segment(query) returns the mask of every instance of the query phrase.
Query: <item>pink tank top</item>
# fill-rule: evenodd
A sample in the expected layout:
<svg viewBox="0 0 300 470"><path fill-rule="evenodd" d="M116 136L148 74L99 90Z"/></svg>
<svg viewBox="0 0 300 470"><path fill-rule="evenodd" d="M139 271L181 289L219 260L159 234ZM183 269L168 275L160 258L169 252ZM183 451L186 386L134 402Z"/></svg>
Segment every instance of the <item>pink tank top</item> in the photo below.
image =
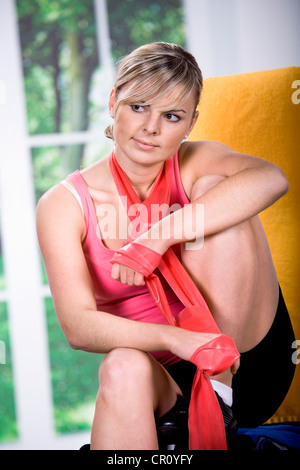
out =
<svg viewBox="0 0 300 470"><path fill-rule="evenodd" d="M113 256L114 251L106 247L99 235L98 224L93 201L81 173L77 170L68 177L74 186L81 200L86 227L86 235L83 245L83 249L93 284L97 309L132 320L161 324L168 324L154 302L146 286L142 286L138 287L125 285L111 278L111 271L112 265L110 262ZM172 180L171 205L176 204L183 205L189 203L188 199L183 188L179 171L178 158L177 154L172 157L173 168ZM175 315L181 311L184 307L175 294L162 277L160 276L171 310ZM168 351L156 351L151 354L160 362L164 365L171 365L180 359ZM174 246L174 250L180 257L180 246Z"/></svg>

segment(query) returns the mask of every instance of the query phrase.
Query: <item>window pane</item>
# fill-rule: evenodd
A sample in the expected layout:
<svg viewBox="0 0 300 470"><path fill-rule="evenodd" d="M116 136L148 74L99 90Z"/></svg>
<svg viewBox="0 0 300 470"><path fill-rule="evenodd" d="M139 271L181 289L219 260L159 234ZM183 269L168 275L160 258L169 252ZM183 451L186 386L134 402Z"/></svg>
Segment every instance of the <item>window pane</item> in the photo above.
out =
<svg viewBox="0 0 300 470"><path fill-rule="evenodd" d="M94 1L75 2L71 0L63 0L59 2L53 2L46 0L17 0L17 5L25 84L29 134L38 134L87 130L89 123L89 114L93 111L94 103L90 103L90 96L91 86L98 63L98 58L94 9Z"/></svg>
<svg viewBox="0 0 300 470"><path fill-rule="evenodd" d="M55 428L58 433L64 433L87 429L91 428L98 386L98 371L103 355L84 352L71 349L60 327L56 316L51 298L46 298L47 323L49 342L51 370L55 417Z"/></svg>
<svg viewBox="0 0 300 470"><path fill-rule="evenodd" d="M79 145L73 145L41 147L32 149L32 159L36 202L50 188L67 177L71 173L78 169L86 167L110 153L113 142L106 138L103 142Z"/></svg>
<svg viewBox="0 0 300 470"><path fill-rule="evenodd" d="M97 46L97 26L100 33L101 25L95 26L94 0L87 0L83 2L73 2L73 0L64 0L60 2L50 2L46 0L17 0L17 5L26 96L28 129L30 134L40 134L60 132L82 131L102 127L107 118L108 89L114 84L108 84L106 71L99 65ZM182 0L128 0L124 3L117 0L106 0L111 39L111 51L114 59L119 58L137 46L151 41L168 41L184 45L185 36Z"/></svg>
<svg viewBox="0 0 300 470"><path fill-rule="evenodd" d="M6 285L5 280L4 269L3 252L2 244L1 229L1 225L0 228L0 290L1 290L5 289Z"/></svg>
<svg viewBox="0 0 300 470"><path fill-rule="evenodd" d="M5 442L12 441L17 439L17 432L16 415L14 397L14 390L12 368L12 361L9 337L9 328L7 314L7 307L6 303L0 303L0 442Z"/></svg>
<svg viewBox="0 0 300 470"><path fill-rule="evenodd" d="M112 52L114 59L119 58L133 49L143 44L156 41L160 41L173 42L184 46L185 39L184 22L182 0L127 0L123 2L118 0L109 0L107 3L109 18L111 41Z"/></svg>

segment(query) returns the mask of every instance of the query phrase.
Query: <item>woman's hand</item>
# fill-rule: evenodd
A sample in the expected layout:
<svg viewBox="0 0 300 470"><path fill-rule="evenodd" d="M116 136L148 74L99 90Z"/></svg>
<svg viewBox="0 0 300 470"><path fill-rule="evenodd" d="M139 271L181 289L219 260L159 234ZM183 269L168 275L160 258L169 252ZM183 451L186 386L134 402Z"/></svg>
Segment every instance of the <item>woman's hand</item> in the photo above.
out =
<svg viewBox="0 0 300 470"><path fill-rule="evenodd" d="M197 361L193 356L203 345L205 350L205 344L223 335L219 333L208 333L191 331L181 328L177 328L177 331L172 331L170 350L176 355L180 357L184 360L189 361L192 359L192 362L198 366ZM239 368L240 362L238 357L228 370L234 375ZM215 361L222 360L223 353L221 356L214 357L213 353L211 360L212 360L211 365L216 365ZM234 347L234 342L230 338L231 342L226 342L226 338L224 338L227 350L229 345ZM210 351L208 350L208 356L205 352L204 359L207 361ZM236 357L238 354L237 350L234 353ZM222 346L222 338L220 343ZM201 359L202 362L203 357Z"/></svg>
<svg viewBox="0 0 300 470"><path fill-rule="evenodd" d="M119 263L114 263L112 267L111 276L114 279L130 286L141 286L145 285L145 281L144 276L140 273L126 266L118 264Z"/></svg>
<svg viewBox="0 0 300 470"><path fill-rule="evenodd" d="M135 257L136 265L142 264L146 271L148 267L149 275L156 268L160 261L161 257L168 248L167 244L156 238L150 238L150 230L127 245L120 249L117 253L124 251L130 246L139 252L131 255L131 262L133 257ZM118 261L113 261L113 265L111 273L112 278L130 286L143 286L145 283L145 277L142 270L140 271L134 266L126 266L126 259L123 265L119 264ZM140 250L143 246L146 250Z"/></svg>
<svg viewBox="0 0 300 470"><path fill-rule="evenodd" d="M232 375L234 375L236 373L240 366L240 358L238 358L231 367L230 372L231 370Z"/></svg>

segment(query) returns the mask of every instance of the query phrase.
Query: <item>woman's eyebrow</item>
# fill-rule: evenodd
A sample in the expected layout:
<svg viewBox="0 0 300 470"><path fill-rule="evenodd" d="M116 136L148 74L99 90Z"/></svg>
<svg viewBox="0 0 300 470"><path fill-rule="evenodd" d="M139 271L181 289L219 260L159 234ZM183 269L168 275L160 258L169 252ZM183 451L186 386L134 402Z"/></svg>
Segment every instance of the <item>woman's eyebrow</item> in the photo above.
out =
<svg viewBox="0 0 300 470"><path fill-rule="evenodd" d="M186 114L186 111L183 109L177 109L179 110L173 109L175 110L169 110L166 112L171 113L179 113L181 112Z"/></svg>

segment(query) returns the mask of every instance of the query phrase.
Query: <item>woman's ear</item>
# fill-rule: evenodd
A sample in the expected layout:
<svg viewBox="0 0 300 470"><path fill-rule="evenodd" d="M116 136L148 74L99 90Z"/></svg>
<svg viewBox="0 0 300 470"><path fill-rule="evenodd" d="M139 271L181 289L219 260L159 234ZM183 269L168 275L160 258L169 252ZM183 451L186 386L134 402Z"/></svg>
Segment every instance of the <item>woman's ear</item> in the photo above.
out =
<svg viewBox="0 0 300 470"><path fill-rule="evenodd" d="M187 134L191 134L190 133L194 127L197 121L199 114L199 113L200 112L196 111L192 121L189 129Z"/></svg>
<svg viewBox="0 0 300 470"><path fill-rule="evenodd" d="M115 88L111 91L109 101L109 108L110 116L114 118L114 108L116 101L116 90Z"/></svg>

